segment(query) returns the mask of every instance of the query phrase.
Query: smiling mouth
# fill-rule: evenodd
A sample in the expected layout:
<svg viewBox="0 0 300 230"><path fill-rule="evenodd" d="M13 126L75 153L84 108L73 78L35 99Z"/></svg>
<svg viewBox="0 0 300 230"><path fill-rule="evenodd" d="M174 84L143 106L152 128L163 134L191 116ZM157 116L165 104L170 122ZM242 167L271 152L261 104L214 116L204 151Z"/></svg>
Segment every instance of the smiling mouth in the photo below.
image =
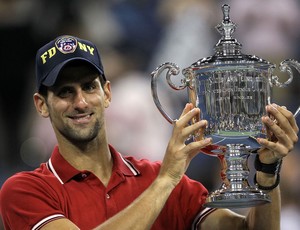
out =
<svg viewBox="0 0 300 230"><path fill-rule="evenodd" d="M91 119L92 115L93 114L80 114L72 116L67 116L76 123L81 124L89 123Z"/></svg>

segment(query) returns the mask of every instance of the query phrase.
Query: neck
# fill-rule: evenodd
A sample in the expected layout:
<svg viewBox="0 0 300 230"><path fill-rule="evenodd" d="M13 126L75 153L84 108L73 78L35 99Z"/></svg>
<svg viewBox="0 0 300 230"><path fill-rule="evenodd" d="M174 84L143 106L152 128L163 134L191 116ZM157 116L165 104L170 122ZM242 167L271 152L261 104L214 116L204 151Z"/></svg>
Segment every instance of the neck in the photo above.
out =
<svg viewBox="0 0 300 230"><path fill-rule="evenodd" d="M111 175L113 162L112 158L107 141L108 140L104 140L100 141L95 140L84 145L75 145L72 143L64 140L59 142L58 144L60 152L65 159L75 168L81 171L86 170L91 172L98 177L105 186L107 185Z"/></svg>

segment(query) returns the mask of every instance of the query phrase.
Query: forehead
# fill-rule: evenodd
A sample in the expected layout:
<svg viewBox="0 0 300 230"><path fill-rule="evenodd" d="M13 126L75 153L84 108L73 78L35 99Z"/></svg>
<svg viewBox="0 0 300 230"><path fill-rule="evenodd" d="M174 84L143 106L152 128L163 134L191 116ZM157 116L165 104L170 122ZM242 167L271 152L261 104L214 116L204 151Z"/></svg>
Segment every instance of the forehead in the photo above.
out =
<svg viewBox="0 0 300 230"><path fill-rule="evenodd" d="M77 62L72 62L65 65L60 72L54 86L60 85L66 83L78 83L82 82L91 81L95 79L100 76L100 75L97 69L90 64L86 62L80 61L81 62L75 61Z"/></svg>

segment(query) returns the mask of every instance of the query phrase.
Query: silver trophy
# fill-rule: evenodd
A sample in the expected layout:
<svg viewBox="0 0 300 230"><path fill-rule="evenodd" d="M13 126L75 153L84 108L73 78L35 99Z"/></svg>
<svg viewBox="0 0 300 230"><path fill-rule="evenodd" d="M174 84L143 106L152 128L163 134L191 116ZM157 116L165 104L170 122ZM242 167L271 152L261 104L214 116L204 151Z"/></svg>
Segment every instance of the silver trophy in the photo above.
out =
<svg viewBox="0 0 300 230"><path fill-rule="evenodd" d="M255 186L250 186L248 179L249 174L248 161L249 156L257 151L261 147L256 141L257 137L267 138L266 129L261 121L261 117L266 114L265 106L271 103L271 90L272 86L285 87L293 81L293 67L300 73L300 65L297 61L289 59L281 62L279 68L281 72L286 72L290 78L284 83L279 82L278 77L273 75L275 65L254 55L246 55L241 52L241 45L232 35L236 28L236 24L231 21L229 14L230 6L226 4L222 6L223 20L216 28L222 37L215 46L215 55L203 58L181 71L184 76L179 87L171 81L171 76L178 75L180 71L179 67L173 63L164 63L151 73L152 78L151 85L153 99L159 111L171 124L175 121L164 110L159 100L157 92L157 78L166 70L166 79L170 87L175 90L181 90L187 88L190 103L201 110L200 118L209 121L205 133L205 137L211 137L213 141L212 145L202 150L202 152L219 158L221 163L221 178L223 183L219 189L211 193L207 199L205 207L234 208L250 207L267 203L271 201L269 196ZM193 140L197 141L202 138L199 131L193 135ZM295 114L299 114L299 107Z"/></svg>

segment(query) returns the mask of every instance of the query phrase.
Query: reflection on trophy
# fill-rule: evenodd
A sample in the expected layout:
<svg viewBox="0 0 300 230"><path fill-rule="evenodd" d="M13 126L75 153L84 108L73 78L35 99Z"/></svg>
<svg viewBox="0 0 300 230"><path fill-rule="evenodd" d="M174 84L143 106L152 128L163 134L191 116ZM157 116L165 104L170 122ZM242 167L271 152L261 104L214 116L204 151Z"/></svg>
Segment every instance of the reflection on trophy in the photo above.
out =
<svg viewBox="0 0 300 230"><path fill-rule="evenodd" d="M271 103L271 90L273 86L280 87L285 87L293 81L293 67L300 73L300 65L297 61L289 59L280 63L279 69L289 75L289 79L282 84L273 73L275 65L254 55L246 55L241 52L242 45L232 36L237 26L231 20L229 15L230 5L222 5L223 20L216 28L222 37L215 46L215 55L200 59L182 71L184 77L180 86L175 85L171 80L171 76L178 75L180 71L179 67L173 63L164 63L151 73L152 79L151 86L153 99L158 109L171 125L174 121L164 110L158 98L157 91L157 79L165 69L166 71L166 78L170 87L176 90L188 89L189 102L201 110L200 119L208 120L208 126L205 132L205 137L211 137L213 141L212 145L202 150L202 152L219 158L221 163L221 178L223 182L220 188L210 194L205 205L209 207L229 208L250 207L271 202L269 196L255 186L250 186L248 181L249 171L247 164L249 156L257 151L261 147L256 141L257 137L267 138L267 132L261 121L261 117L266 114L265 106ZM193 137L195 141L199 140L201 135L196 132ZM296 114L300 113L298 108Z"/></svg>

